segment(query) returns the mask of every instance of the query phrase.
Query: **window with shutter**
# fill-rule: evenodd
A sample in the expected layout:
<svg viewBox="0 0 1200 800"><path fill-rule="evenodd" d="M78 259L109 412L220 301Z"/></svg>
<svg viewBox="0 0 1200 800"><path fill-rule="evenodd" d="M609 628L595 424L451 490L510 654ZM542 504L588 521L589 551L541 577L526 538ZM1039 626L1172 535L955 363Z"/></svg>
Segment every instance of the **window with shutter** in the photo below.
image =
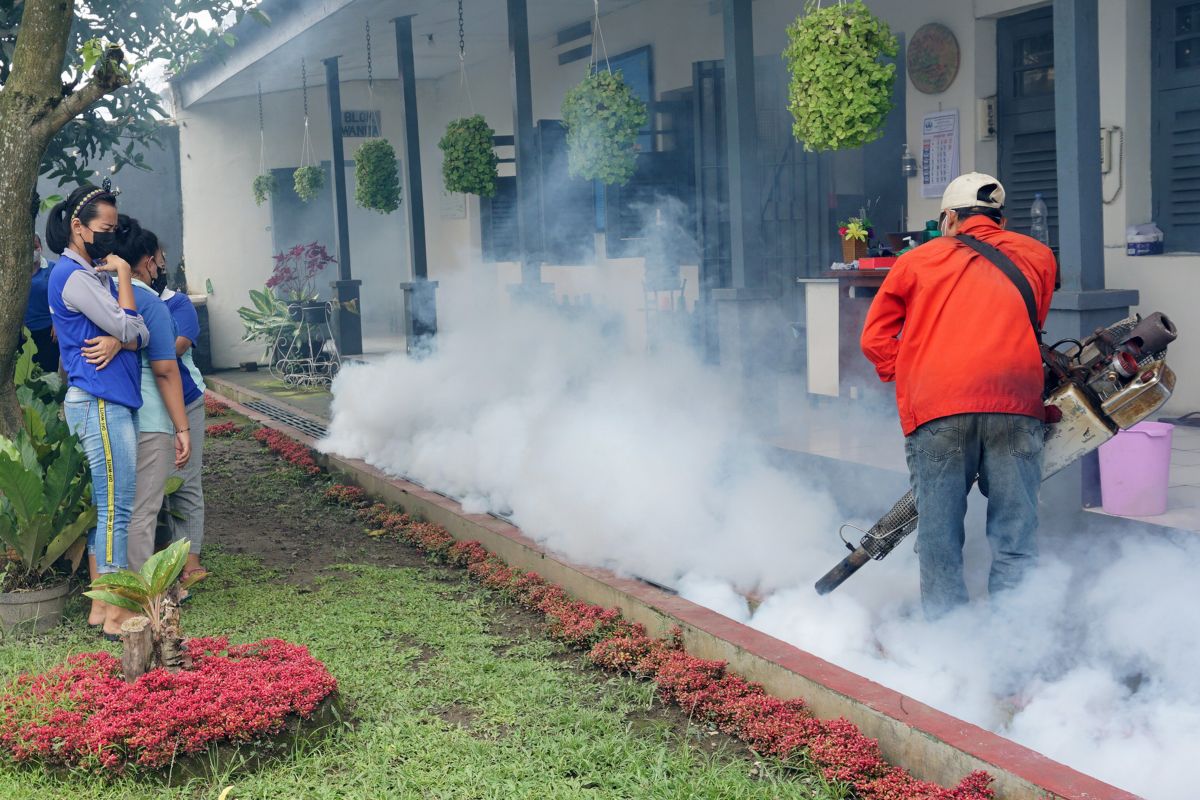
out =
<svg viewBox="0 0 1200 800"><path fill-rule="evenodd" d="M546 263L559 266L592 264L595 260L594 192L591 182L569 176L565 125L559 120L541 120L537 124L540 168L542 229L544 233Z"/></svg>
<svg viewBox="0 0 1200 800"><path fill-rule="evenodd" d="M1164 233L1164 246L1167 251L1200 251L1200 3L1195 0L1155 0L1152 17L1155 53L1151 176L1155 220Z"/></svg>
<svg viewBox="0 0 1200 800"><path fill-rule="evenodd" d="M507 262L520 260L517 213L517 189L515 176L502 176L497 179L495 196L488 198L481 198L480 209L481 243L484 262Z"/></svg>

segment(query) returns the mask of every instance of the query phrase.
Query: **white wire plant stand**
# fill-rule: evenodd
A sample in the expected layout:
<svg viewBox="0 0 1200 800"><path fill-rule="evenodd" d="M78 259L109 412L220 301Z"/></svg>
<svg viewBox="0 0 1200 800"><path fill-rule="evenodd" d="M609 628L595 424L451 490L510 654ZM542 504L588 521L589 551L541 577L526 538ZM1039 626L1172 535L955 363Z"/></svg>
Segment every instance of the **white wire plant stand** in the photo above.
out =
<svg viewBox="0 0 1200 800"><path fill-rule="evenodd" d="M331 321L333 310L333 302L315 302L306 304L294 303L288 304L288 312L297 323L294 327L280 329L271 348L270 372L272 376L289 385L296 386L329 386L340 369L341 358L333 335Z"/></svg>

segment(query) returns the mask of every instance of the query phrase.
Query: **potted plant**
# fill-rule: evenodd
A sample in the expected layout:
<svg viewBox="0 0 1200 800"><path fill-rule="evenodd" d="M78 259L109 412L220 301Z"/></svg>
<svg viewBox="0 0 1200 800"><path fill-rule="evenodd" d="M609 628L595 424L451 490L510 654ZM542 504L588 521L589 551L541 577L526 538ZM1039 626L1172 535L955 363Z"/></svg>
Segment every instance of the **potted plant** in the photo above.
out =
<svg viewBox="0 0 1200 800"><path fill-rule="evenodd" d="M252 187L256 205L261 206L269 197L273 196L277 188L277 183L274 174L270 172L258 175L253 180Z"/></svg>
<svg viewBox="0 0 1200 800"><path fill-rule="evenodd" d="M384 139L373 139L362 143L355 156L356 202L360 207L386 214L391 213L399 207L401 195L396 154L390 142Z"/></svg>
<svg viewBox="0 0 1200 800"><path fill-rule="evenodd" d="M0 572L0 627L6 633L17 631L40 634L59 624L70 588L70 575L77 569L86 545L85 533L95 524L96 512L92 505L85 459L78 440L59 416L58 389L34 376L32 342L27 341L16 368L17 393L25 423L14 439L0 437L0 540L5 548L3 568ZM60 570L60 559L69 563Z"/></svg>
<svg viewBox="0 0 1200 800"><path fill-rule="evenodd" d="M871 221L866 216L856 216L848 218L839 224L838 231L842 244L843 262L851 263L867 256L868 252L868 241L874 234Z"/></svg>
<svg viewBox="0 0 1200 800"><path fill-rule="evenodd" d="M299 330L298 322L290 315L288 304L280 300L268 289L250 290L251 306L238 308L238 313L246 327L242 341L249 342L258 340L265 344L268 363L274 363L279 355L276 343L282 340L290 340Z"/></svg>
<svg viewBox="0 0 1200 800"><path fill-rule="evenodd" d="M325 173L320 165L309 165L296 168L293 178L295 192L302 201L307 202L316 197L318 193L325 185Z"/></svg>
<svg viewBox="0 0 1200 800"><path fill-rule="evenodd" d="M561 109L564 123L567 127L568 171L571 176L588 180L598 180L606 184L624 185L634 173L637 155L637 136L647 122L646 104L634 95L631 88L624 82L620 71L596 70L566 93Z"/></svg>
<svg viewBox="0 0 1200 800"><path fill-rule="evenodd" d="M891 110L895 65L880 62L880 57L897 55L897 42L886 23L873 15L861 0L833 3L822 7L814 0L808 0L805 13L786 28L789 42L782 55L790 74L788 91L789 109L794 116L793 134L809 150L834 150L858 147L880 137L884 123Z"/></svg>
<svg viewBox="0 0 1200 800"><path fill-rule="evenodd" d="M296 245L288 251L279 253L274 256L275 265L265 287L273 292L282 300L286 302L293 319L311 324L322 324L325 320L326 302L317 300L316 279L328 266L336 263L336 259L330 255L324 246L315 241L304 245Z"/></svg>
<svg viewBox="0 0 1200 800"><path fill-rule="evenodd" d="M475 194L481 197L493 197L496 190L497 168L498 161L493 144L495 132L486 122L482 115L477 114L450 122L438 146L443 152L442 174L446 191Z"/></svg>

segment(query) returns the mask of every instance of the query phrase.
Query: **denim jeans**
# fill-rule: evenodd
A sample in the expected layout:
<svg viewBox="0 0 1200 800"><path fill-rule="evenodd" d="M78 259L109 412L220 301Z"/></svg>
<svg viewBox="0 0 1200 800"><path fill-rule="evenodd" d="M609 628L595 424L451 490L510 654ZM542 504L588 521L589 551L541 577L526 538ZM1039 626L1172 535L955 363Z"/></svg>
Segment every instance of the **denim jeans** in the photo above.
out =
<svg viewBox="0 0 1200 800"><path fill-rule="evenodd" d="M100 574L117 571L128 566L127 541L129 524L135 497L138 431L136 410L97 398L80 389L73 387L68 390L64 405L66 421L70 430L78 436L89 464L92 480L92 498L97 511L97 526L89 532L88 549L95 557Z"/></svg>
<svg viewBox="0 0 1200 800"><path fill-rule="evenodd" d="M972 413L939 418L922 425L906 438L906 454L919 515L917 536L922 602L926 618L934 619L969 601L963 574L964 521L968 495L976 479L987 502L986 535L993 555L988 585L993 596L1018 584L1037 557L1038 495L1042 478L1043 422L1023 415L991 413Z"/></svg>

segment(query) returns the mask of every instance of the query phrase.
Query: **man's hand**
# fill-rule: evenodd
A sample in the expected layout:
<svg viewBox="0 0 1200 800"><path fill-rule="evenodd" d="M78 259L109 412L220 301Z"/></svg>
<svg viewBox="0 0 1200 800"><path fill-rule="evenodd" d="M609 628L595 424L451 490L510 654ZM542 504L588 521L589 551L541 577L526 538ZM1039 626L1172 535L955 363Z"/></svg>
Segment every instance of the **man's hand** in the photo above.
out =
<svg viewBox="0 0 1200 800"><path fill-rule="evenodd" d="M115 337L104 335L85 340L85 347L81 348L81 352L88 363L94 365L98 371L105 368L122 348L122 343Z"/></svg>
<svg viewBox="0 0 1200 800"><path fill-rule="evenodd" d="M186 465L190 457L190 432L185 430L179 431L175 435L175 468L180 469Z"/></svg>

